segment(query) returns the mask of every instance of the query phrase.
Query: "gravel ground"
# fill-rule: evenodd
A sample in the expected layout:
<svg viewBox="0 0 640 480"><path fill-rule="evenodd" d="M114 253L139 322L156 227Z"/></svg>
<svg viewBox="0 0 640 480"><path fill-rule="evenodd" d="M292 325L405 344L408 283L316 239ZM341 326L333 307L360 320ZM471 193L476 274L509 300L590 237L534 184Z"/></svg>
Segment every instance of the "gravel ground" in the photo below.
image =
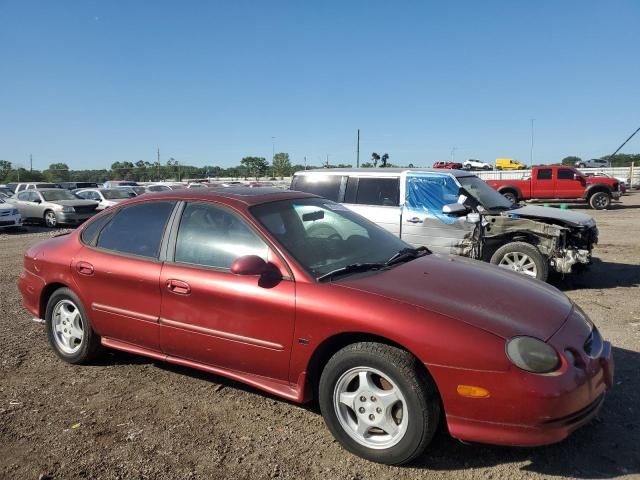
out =
<svg viewBox="0 0 640 480"><path fill-rule="evenodd" d="M640 192L634 192L608 211L594 212L601 232L594 266L580 277L557 281L557 286L584 308L613 345L617 371L615 384L599 417L560 444L534 449L524 449L462 444L441 431L423 457L408 467L388 467L364 461L346 452L331 438L315 406L297 406L225 379L122 353L110 352L99 363L89 366L64 365L49 349L43 327L32 322L21 305L16 285L25 249L52 234L39 227L29 227L28 232L0 233L0 477L9 479L84 478L117 479L170 478L338 478L342 479L429 478L532 478L536 477L599 478L640 478L640 225Z"/></svg>

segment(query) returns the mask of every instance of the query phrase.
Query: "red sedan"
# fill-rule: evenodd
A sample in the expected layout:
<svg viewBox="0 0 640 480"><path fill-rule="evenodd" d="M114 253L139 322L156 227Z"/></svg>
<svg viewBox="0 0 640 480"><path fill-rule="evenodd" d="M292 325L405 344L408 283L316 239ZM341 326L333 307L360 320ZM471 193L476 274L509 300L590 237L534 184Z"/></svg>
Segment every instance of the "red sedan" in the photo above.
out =
<svg viewBox="0 0 640 480"><path fill-rule="evenodd" d="M455 162L447 161L439 161L433 163L432 168L449 169L463 169L463 165L464 164Z"/></svg>
<svg viewBox="0 0 640 480"><path fill-rule="evenodd" d="M50 346L67 363L85 363L98 353L101 345L226 376L298 403L316 397L330 432L350 451L365 458L390 464L406 463L422 453L442 420L453 437L469 441L528 446L558 442L596 415L612 382L613 366L611 348L585 314L557 289L520 275L466 258L433 256L427 249L414 249L390 233L340 205L316 196L264 187L260 189L178 190L138 197L108 209L72 233L44 241L26 252L19 286L26 308L36 317L45 319Z"/></svg>

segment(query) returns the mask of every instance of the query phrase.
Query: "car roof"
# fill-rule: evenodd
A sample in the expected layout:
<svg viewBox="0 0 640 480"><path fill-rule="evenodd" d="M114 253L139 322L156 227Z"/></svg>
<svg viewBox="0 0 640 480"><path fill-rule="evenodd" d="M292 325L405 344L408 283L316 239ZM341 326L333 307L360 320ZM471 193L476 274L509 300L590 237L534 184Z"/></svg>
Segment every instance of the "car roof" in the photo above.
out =
<svg viewBox="0 0 640 480"><path fill-rule="evenodd" d="M354 175L373 176L388 177L399 176L404 173L430 173L449 174L458 177L469 176L474 174L467 171L452 169L414 168L332 168L330 169L315 169L296 171L295 175L317 174L334 175L346 175L344 174ZM452 163L450 162L442 162L445 163Z"/></svg>
<svg viewBox="0 0 640 480"><path fill-rule="evenodd" d="M134 199L140 202L163 199L172 200L211 201L215 201L229 205L238 205L250 206L282 200L301 198L309 198L318 197L315 195L297 191L283 190L278 188L264 187L258 189L243 187L222 187L218 188L196 189L184 189L149 193Z"/></svg>

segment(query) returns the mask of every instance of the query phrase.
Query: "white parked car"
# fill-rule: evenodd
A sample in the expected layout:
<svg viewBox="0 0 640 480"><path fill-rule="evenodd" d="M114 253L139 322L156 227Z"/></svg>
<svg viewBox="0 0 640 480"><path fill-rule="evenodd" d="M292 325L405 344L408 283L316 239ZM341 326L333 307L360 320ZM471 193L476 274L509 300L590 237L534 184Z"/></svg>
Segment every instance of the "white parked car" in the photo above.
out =
<svg viewBox="0 0 640 480"><path fill-rule="evenodd" d="M96 211L103 210L132 197L127 191L117 188L108 189L92 188L84 189L75 190L74 193L80 198L88 200L94 200L99 202Z"/></svg>
<svg viewBox="0 0 640 480"><path fill-rule="evenodd" d="M463 162L463 168L469 170L492 170L493 166L485 162L473 159L468 159Z"/></svg>
<svg viewBox="0 0 640 480"><path fill-rule="evenodd" d="M18 210L15 206L7 202L0 196L0 229L10 228L15 227L22 227L22 218Z"/></svg>

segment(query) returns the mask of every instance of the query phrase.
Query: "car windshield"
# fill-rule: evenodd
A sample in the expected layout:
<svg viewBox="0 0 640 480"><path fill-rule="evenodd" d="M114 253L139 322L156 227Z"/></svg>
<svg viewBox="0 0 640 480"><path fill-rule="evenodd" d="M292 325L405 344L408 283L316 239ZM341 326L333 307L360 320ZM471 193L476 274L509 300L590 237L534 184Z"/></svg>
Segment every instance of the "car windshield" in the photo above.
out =
<svg viewBox="0 0 640 480"><path fill-rule="evenodd" d="M44 199L51 202L66 200L76 200L80 199L76 195L69 191L62 189L57 190L53 190L43 191L40 192Z"/></svg>
<svg viewBox="0 0 640 480"><path fill-rule="evenodd" d="M343 206L325 199L313 198L286 200L259 205L251 208L251 213L296 260L304 269L316 278L350 265L366 263L383 264L401 250L412 247L394 235Z"/></svg>
<svg viewBox="0 0 640 480"><path fill-rule="evenodd" d="M126 199L130 198L130 194L127 191L118 189L105 189L100 191L106 200L111 200L122 199Z"/></svg>
<svg viewBox="0 0 640 480"><path fill-rule="evenodd" d="M478 200L484 209L489 210L509 209L513 208L513 204L502 195L492 188L485 182L477 176L456 177L463 188L477 200Z"/></svg>

